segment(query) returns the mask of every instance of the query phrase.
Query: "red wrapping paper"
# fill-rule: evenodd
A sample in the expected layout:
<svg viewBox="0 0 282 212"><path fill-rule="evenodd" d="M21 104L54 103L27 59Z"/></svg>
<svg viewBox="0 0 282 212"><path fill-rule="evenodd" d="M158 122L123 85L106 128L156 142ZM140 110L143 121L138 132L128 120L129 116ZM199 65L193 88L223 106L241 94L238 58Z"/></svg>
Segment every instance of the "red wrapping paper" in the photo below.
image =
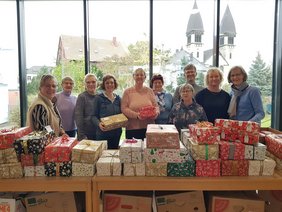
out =
<svg viewBox="0 0 282 212"><path fill-rule="evenodd" d="M152 118L156 116L156 110L155 106L147 105L149 106L145 106L140 109L139 114L140 118L145 119L147 119Z"/></svg>
<svg viewBox="0 0 282 212"><path fill-rule="evenodd" d="M221 175L224 176L248 176L249 163L248 160L222 160L221 163Z"/></svg>
<svg viewBox="0 0 282 212"><path fill-rule="evenodd" d="M220 141L219 144L219 155L220 159L225 160L231 159L232 160L243 160L245 157L245 145L239 142L232 142L224 141Z"/></svg>
<svg viewBox="0 0 282 212"><path fill-rule="evenodd" d="M196 176L213 177L220 176L220 167L221 161L219 160L196 160Z"/></svg>
<svg viewBox="0 0 282 212"><path fill-rule="evenodd" d="M45 147L45 162L61 162L70 161L71 159L71 153L72 149L78 142L76 138L66 137L68 136L63 136L57 138Z"/></svg>
<svg viewBox="0 0 282 212"><path fill-rule="evenodd" d="M190 134L194 141L198 143L199 144L213 144L220 141L220 129L217 127L209 126L211 127L203 127L199 126L196 124L190 124L189 126Z"/></svg>
<svg viewBox="0 0 282 212"><path fill-rule="evenodd" d="M39 166L44 165L45 156L44 153L45 155L44 151L43 153L37 155L33 154L21 154L20 157L20 161L22 166Z"/></svg>
<svg viewBox="0 0 282 212"><path fill-rule="evenodd" d="M277 158L282 159L282 134L268 134L270 135L266 135L265 138L267 149L267 151L271 152L271 153L277 157Z"/></svg>
<svg viewBox="0 0 282 212"><path fill-rule="evenodd" d="M14 148L13 144L15 140L20 138L32 132L32 129L29 127L23 127L21 128L3 129L0 132L0 149Z"/></svg>

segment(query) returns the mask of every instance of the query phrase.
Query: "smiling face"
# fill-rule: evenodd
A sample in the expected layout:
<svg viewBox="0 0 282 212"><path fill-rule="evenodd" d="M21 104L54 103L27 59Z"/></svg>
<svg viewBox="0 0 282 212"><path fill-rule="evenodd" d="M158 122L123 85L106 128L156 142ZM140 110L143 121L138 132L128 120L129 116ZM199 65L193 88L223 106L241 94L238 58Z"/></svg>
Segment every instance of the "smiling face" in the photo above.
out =
<svg viewBox="0 0 282 212"><path fill-rule="evenodd" d="M193 95L193 88L186 85L182 86L184 87L181 87L180 91L180 95L181 99L185 102L192 101Z"/></svg>
<svg viewBox="0 0 282 212"><path fill-rule="evenodd" d="M54 78L49 78L48 80L47 78L41 86L40 89L40 93L47 98L51 100L52 100L56 93L57 83Z"/></svg>
<svg viewBox="0 0 282 212"><path fill-rule="evenodd" d="M145 73L143 69L137 69L134 74L133 77L135 81L135 84L138 85L143 85L144 81L145 81L146 77Z"/></svg>
<svg viewBox="0 0 282 212"><path fill-rule="evenodd" d="M72 80L64 80L62 83L62 87L64 92L69 93L71 93L74 86L74 84Z"/></svg>
<svg viewBox="0 0 282 212"><path fill-rule="evenodd" d="M108 93L112 93L115 89L116 88L114 79L112 78L107 79L104 83L105 91Z"/></svg>
<svg viewBox="0 0 282 212"><path fill-rule="evenodd" d="M153 85L152 89L156 92L161 92L163 89L163 82L161 80L157 79L155 80L154 80L152 85Z"/></svg>
<svg viewBox="0 0 282 212"><path fill-rule="evenodd" d="M242 72L239 68L236 68L232 70L230 74L230 79L234 86L238 86L242 84L244 81L244 76Z"/></svg>
<svg viewBox="0 0 282 212"><path fill-rule="evenodd" d="M90 75L87 77L86 76L85 83L85 87L87 92L91 94L95 94L96 92L96 86L97 80L94 76Z"/></svg>
<svg viewBox="0 0 282 212"><path fill-rule="evenodd" d="M221 76L218 71L214 70L215 71L210 71L212 72L208 73L207 80L207 85L210 86L215 87L219 87L221 82L222 81Z"/></svg>
<svg viewBox="0 0 282 212"><path fill-rule="evenodd" d="M187 82L193 85L195 84L196 74L197 76L196 70L192 68L188 69L186 69L184 73L186 78Z"/></svg>

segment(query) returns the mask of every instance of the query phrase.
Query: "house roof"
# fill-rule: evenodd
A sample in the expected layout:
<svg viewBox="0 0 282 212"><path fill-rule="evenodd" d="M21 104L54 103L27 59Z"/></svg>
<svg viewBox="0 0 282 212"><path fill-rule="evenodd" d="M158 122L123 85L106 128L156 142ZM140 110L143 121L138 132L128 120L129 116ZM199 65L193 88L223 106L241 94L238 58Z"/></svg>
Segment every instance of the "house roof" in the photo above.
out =
<svg viewBox="0 0 282 212"><path fill-rule="evenodd" d="M235 37L236 35L236 29L233 17L232 16L229 6L228 4L227 6L222 19L221 21L220 28L220 34L223 35L231 36Z"/></svg>
<svg viewBox="0 0 282 212"><path fill-rule="evenodd" d="M194 33L199 34L203 34L204 32L204 30L202 18L198 9L198 7L196 2L195 0L194 4L191 15L190 15L187 27L186 34L187 36Z"/></svg>
<svg viewBox="0 0 282 212"><path fill-rule="evenodd" d="M117 41L116 37L112 37L114 38L112 40L100 39L90 38L90 61L93 62L100 62L104 60L106 58L116 56L120 57L124 57L128 54L128 50L127 49L122 43ZM82 60L84 57L84 39L81 35L81 37L77 36L61 35L60 37L61 49L64 59L69 60ZM60 44L59 47L60 49Z"/></svg>

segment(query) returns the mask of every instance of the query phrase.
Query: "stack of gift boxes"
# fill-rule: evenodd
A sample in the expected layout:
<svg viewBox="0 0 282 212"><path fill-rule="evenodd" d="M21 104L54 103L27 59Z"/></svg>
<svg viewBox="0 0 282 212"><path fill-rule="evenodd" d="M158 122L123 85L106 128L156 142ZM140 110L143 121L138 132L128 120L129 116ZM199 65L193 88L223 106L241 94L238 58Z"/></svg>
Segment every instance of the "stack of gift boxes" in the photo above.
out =
<svg viewBox="0 0 282 212"><path fill-rule="evenodd" d="M184 146L180 141L178 131L174 125L168 125L148 124L146 134L146 139L144 147L144 152L145 168L146 176L195 176L195 163L193 159L189 155L187 150Z"/></svg>
<svg viewBox="0 0 282 212"><path fill-rule="evenodd" d="M96 163L101 156L103 151L107 150L107 141L105 140L98 141L90 140L83 140L73 147L72 152L71 158L72 162L72 176L93 176L96 172Z"/></svg>
<svg viewBox="0 0 282 212"><path fill-rule="evenodd" d="M278 170L282 170L282 134L271 134L273 133L265 135L265 140L267 148L267 152L266 155L271 158L275 161L277 165L276 168Z"/></svg>
<svg viewBox="0 0 282 212"><path fill-rule="evenodd" d="M22 127L24 128L20 128L2 129L0 132L0 178L19 178L23 176L23 171L21 165L19 161L13 145L16 139L17 139L31 132L31 129L28 127Z"/></svg>

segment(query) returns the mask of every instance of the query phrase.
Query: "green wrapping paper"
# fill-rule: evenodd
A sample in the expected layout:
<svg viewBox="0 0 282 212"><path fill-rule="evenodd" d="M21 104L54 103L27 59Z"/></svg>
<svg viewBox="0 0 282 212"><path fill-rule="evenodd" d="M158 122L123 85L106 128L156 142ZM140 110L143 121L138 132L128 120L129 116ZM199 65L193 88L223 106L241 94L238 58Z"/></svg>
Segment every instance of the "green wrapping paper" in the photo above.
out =
<svg viewBox="0 0 282 212"><path fill-rule="evenodd" d="M184 177L191 176L195 176L195 172L196 166L195 162L190 155L187 160L185 162L179 163L168 163L167 170L167 176L177 176Z"/></svg>

